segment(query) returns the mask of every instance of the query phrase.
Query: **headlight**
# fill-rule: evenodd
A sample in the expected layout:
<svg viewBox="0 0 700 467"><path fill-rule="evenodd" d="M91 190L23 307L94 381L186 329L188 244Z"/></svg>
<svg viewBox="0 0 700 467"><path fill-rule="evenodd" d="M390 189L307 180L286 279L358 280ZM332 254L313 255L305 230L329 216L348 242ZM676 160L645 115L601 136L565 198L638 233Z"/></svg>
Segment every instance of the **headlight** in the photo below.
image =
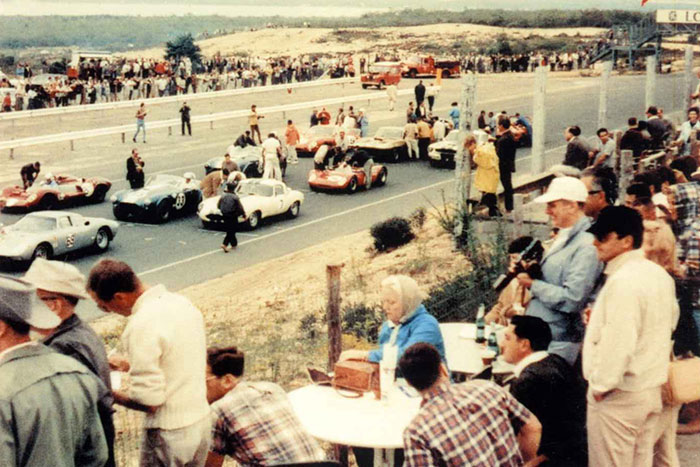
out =
<svg viewBox="0 0 700 467"><path fill-rule="evenodd" d="M112 195L110 198L110 201L114 203L115 202L117 202L117 198L116 195Z"/></svg>
<svg viewBox="0 0 700 467"><path fill-rule="evenodd" d="M37 199L37 195L36 194L32 194L27 198L27 202L33 202Z"/></svg>

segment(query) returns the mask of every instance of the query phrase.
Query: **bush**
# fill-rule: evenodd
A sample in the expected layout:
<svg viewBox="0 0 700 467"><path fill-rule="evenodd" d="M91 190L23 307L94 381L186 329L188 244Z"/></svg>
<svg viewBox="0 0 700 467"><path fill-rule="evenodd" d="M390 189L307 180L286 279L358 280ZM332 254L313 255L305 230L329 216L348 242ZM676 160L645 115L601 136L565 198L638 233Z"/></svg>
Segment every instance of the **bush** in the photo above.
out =
<svg viewBox="0 0 700 467"><path fill-rule="evenodd" d="M342 316L342 329L344 334L349 334L372 343L376 343L378 339L380 329L383 322L383 318L381 310L376 306L371 306L364 304L350 304L344 308Z"/></svg>
<svg viewBox="0 0 700 467"><path fill-rule="evenodd" d="M376 224L372 226L370 232L374 240L374 246L377 251L382 252L393 249L408 243L415 238L409 221L403 218L395 217Z"/></svg>

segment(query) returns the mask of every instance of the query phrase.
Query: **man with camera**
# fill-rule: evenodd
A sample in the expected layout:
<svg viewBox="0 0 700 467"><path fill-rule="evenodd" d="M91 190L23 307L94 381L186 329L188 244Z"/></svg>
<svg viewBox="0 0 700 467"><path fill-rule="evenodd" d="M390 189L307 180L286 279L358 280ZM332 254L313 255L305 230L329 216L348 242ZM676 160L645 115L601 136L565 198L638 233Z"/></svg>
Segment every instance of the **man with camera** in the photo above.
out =
<svg viewBox="0 0 700 467"><path fill-rule="evenodd" d="M526 272L520 273L517 278L521 285L530 289L532 297L525 315L540 317L551 327L552 339L548 351L564 358L569 364L574 365L579 356L584 334L582 312L601 272L602 266L593 243L593 235L587 232L592 222L584 213L583 208L588 196L588 191L582 181L573 177L557 177L551 183L546 193L536 198L534 202L547 203L546 211L554 227L560 230L541 262L542 279L534 279Z"/></svg>

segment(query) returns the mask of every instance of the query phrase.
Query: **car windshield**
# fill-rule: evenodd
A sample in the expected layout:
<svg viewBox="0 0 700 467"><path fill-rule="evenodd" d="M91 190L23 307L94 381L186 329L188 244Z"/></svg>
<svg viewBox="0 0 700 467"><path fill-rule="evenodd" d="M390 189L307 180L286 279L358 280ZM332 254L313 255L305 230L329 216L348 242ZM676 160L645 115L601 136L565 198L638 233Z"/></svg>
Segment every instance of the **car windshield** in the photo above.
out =
<svg viewBox="0 0 700 467"><path fill-rule="evenodd" d="M263 184L254 181L252 182L242 182L238 185L237 192L243 195L255 195L267 197L273 197L273 188L271 185Z"/></svg>
<svg viewBox="0 0 700 467"><path fill-rule="evenodd" d="M50 218L33 215L28 215L12 226L12 230L20 232L39 232L53 230L56 228L56 221L54 218Z"/></svg>
<svg viewBox="0 0 700 467"><path fill-rule="evenodd" d="M379 129L375 135L375 137L379 138L392 139L402 139L403 129L398 127L384 127Z"/></svg>
<svg viewBox="0 0 700 467"><path fill-rule="evenodd" d="M336 126L328 125L317 125L309 129L309 134L315 136L329 136L333 135Z"/></svg>
<svg viewBox="0 0 700 467"><path fill-rule="evenodd" d="M171 185L176 186L180 183L180 178L172 175L163 174L159 174L150 178L146 184L147 185Z"/></svg>

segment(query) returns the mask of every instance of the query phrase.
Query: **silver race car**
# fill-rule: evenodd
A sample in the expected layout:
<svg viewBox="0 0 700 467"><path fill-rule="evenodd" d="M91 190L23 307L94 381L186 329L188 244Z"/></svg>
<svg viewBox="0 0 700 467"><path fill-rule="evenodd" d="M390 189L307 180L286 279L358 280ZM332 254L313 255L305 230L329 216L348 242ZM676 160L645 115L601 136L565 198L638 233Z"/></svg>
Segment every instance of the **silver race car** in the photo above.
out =
<svg viewBox="0 0 700 467"><path fill-rule="evenodd" d="M10 226L0 228L0 261L21 262L30 261L37 257L50 258L86 248L92 248L99 253L107 250L118 229L118 222L102 218L86 217L72 212L40 211L25 216L16 223Z"/></svg>

